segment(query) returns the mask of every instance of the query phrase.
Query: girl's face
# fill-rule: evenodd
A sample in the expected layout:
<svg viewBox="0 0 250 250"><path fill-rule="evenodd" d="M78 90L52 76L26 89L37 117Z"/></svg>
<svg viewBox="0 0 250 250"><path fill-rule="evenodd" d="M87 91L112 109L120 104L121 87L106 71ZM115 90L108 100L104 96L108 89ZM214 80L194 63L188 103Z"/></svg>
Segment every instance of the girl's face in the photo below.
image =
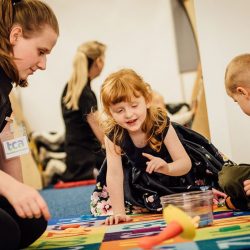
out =
<svg viewBox="0 0 250 250"><path fill-rule="evenodd" d="M147 109L150 105L146 103L144 96L139 96L141 97L133 97L130 102L122 102L115 104L111 104L109 109L112 116L116 123L125 129L131 134L134 133L139 132L141 131L141 127L146 118L147 113Z"/></svg>
<svg viewBox="0 0 250 250"><path fill-rule="evenodd" d="M37 69L44 70L46 69L47 54L48 55L56 43L58 35L56 33L49 25L45 25L41 32L38 33L32 37L28 38L24 38L23 35L22 28L16 24L11 31L10 37L10 41L13 47L13 51L14 61L18 70L20 79L25 81L28 77L28 76L33 74Z"/></svg>

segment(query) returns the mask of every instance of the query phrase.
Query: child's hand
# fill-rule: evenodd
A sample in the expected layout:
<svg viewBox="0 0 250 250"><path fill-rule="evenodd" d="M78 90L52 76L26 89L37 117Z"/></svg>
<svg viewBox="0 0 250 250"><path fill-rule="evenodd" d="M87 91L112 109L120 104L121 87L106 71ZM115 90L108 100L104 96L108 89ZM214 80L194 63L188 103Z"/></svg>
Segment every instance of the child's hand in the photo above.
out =
<svg viewBox="0 0 250 250"><path fill-rule="evenodd" d="M244 189L246 193L246 194L250 196L250 179L245 181L244 181L243 185L244 183Z"/></svg>
<svg viewBox="0 0 250 250"><path fill-rule="evenodd" d="M147 172L150 174L153 172L165 173L166 171L167 170L163 171L163 169L167 169L168 165L162 158L156 157L151 155L147 153L142 153L143 156L149 159L149 161L145 164L147 164L146 171Z"/></svg>
<svg viewBox="0 0 250 250"><path fill-rule="evenodd" d="M212 190L214 198L213 196L213 203L217 205L217 204L222 203L224 203L227 196L226 194L213 188Z"/></svg>
<svg viewBox="0 0 250 250"><path fill-rule="evenodd" d="M118 224L120 222L128 222L132 220L133 219L129 216L125 214L124 215L118 214L117 215L113 215L106 218L105 223L105 225L109 225Z"/></svg>

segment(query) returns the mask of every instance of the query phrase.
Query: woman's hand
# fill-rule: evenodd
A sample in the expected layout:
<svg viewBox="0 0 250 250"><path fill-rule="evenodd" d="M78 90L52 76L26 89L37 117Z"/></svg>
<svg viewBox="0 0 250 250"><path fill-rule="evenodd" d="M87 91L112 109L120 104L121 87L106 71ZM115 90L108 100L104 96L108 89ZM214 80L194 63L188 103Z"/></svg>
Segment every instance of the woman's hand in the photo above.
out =
<svg viewBox="0 0 250 250"><path fill-rule="evenodd" d="M14 180L9 186L8 189L3 192L3 194L5 197L10 203L14 208L17 214L22 218L34 218L32 217L38 218L42 216L43 215L46 220L50 220L50 215L49 210L46 203L37 190L18 181Z"/></svg>
<svg viewBox="0 0 250 250"><path fill-rule="evenodd" d="M117 224L121 222L127 222L132 221L132 218L129 216L125 214L116 214L118 215L113 215L106 218L105 223L105 225L110 225Z"/></svg>
<svg viewBox="0 0 250 250"><path fill-rule="evenodd" d="M244 180L243 186L244 184L244 189L246 193L246 195L250 196L250 179L245 181Z"/></svg>
<svg viewBox="0 0 250 250"><path fill-rule="evenodd" d="M143 156L149 159L146 164L147 164L146 171L147 172L150 174L154 172L163 173L163 174L167 174L168 169L168 165L162 158L153 156L147 153L142 153Z"/></svg>

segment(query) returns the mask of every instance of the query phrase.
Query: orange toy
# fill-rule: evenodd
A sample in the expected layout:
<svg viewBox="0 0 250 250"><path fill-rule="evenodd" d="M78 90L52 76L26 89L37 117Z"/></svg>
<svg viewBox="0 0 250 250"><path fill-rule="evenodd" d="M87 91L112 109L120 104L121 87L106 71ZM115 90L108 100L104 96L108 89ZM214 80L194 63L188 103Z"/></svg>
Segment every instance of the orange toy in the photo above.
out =
<svg viewBox="0 0 250 250"><path fill-rule="evenodd" d="M79 228L80 226L80 224L63 224L65 225L61 225L60 228L62 230L64 230L70 228Z"/></svg>
<svg viewBox="0 0 250 250"><path fill-rule="evenodd" d="M154 246L168 239L175 237L179 235L184 238L189 239L193 239L195 236L195 229L199 220L199 216L194 218L193 219L180 209L172 205L169 205L163 209L163 216L167 224L167 226L157 235L144 237L139 240L139 246L142 248L146 249L150 249Z"/></svg>

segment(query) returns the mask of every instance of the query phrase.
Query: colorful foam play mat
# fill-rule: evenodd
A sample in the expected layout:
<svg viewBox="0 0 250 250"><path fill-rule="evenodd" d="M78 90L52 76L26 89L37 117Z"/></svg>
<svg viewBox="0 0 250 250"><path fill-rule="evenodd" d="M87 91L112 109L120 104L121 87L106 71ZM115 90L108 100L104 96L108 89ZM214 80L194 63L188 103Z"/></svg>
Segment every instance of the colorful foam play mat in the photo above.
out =
<svg viewBox="0 0 250 250"><path fill-rule="evenodd" d="M145 236L151 236L159 234L166 226L165 220L163 218L162 214L144 214L142 215L134 215L132 222L109 226L102 224L106 217L93 217L88 215L75 218L53 219L49 222L49 225L45 233L34 243L27 249L79 249L121 250L130 249L137 250L142 249L139 245L139 240ZM250 249L250 212L234 211L222 211L214 213L213 225L196 229L196 234L194 240L190 240L184 239L179 236L166 240L155 246L151 249L184 250L215 250L219 249L223 250Z"/></svg>

